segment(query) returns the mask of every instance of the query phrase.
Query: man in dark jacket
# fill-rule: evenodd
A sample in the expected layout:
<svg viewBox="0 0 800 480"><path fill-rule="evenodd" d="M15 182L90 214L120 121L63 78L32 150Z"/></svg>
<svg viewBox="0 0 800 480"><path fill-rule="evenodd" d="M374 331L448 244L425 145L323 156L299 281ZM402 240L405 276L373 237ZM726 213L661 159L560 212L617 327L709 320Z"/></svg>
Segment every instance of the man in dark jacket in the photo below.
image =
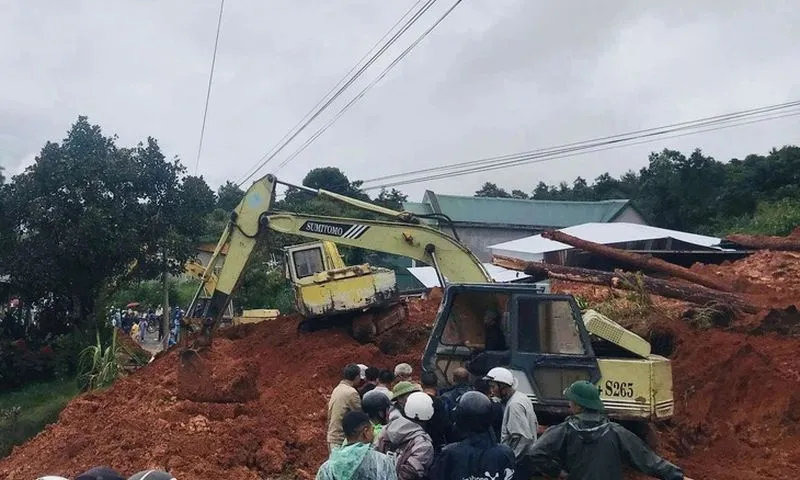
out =
<svg viewBox="0 0 800 480"><path fill-rule="evenodd" d="M645 474L665 480L690 480L680 468L656 455L641 439L617 423L612 422L602 413L604 409L597 387L587 381L579 381L572 384L564 393L570 404L573 414L562 423L547 430L534 445L528 459L532 468L557 478L562 472L567 472L569 480L623 480L623 466L628 465Z"/></svg>
<svg viewBox="0 0 800 480"><path fill-rule="evenodd" d="M454 409L460 396L466 392L472 390L470 383L470 376L468 370L462 367L459 367L454 370L452 375L455 385L440 392L440 397L444 402L448 412L452 412Z"/></svg>
<svg viewBox="0 0 800 480"><path fill-rule="evenodd" d="M426 432L431 436L435 454L438 454L447 442L450 429L450 415L445 406L444 402L437 394L437 377L434 372L426 371L421 374L422 391L432 398L434 411L433 416L426 424Z"/></svg>
<svg viewBox="0 0 800 480"><path fill-rule="evenodd" d="M461 480L465 479L510 480L514 474L515 457L510 447L498 443L490 432L492 417L492 402L487 396L479 392L471 391L461 395L455 412L456 422L460 430L467 434L466 439L460 442L447 445L435 462L430 473L431 480Z"/></svg>

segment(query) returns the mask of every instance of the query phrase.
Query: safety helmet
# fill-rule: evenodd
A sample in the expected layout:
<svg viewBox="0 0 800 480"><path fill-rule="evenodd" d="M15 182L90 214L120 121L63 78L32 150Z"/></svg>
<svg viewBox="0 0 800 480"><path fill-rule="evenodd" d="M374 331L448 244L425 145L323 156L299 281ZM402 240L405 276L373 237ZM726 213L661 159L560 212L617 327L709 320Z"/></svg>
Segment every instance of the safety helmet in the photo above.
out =
<svg viewBox="0 0 800 480"><path fill-rule="evenodd" d="M61 476L51 475L47 475L45 476L39 477L35 480L70 480L66 478Z"/></svg>
<svg viewBox="0 0 800 480"><path fill-rule="evenodd" d="M495 367L490 370L484 378L486 380L507 385L512 387L516 386L516 382L513 375L510 370L502 367Z"/></svg>
<svg viewBox="0 0 800 480"><path fill-rule="evenodd" d="M362 364L358 364L358 366L360 370L360 377L363 381L366 377L366 375L367 365Z"/></svg>
<svg viewBox="0 0 800 480"><path fill-rule="evenodd" d="M128 478L128 480L176 480L174 476L166 471L150 470L146 470L139 472Z"/></svg>
<svg viewBox="0 0 800 480"><path fill-rule="evenodd" d="M365 394L362 400L362 410L372 418L383 418L386 411L391 405L391 401L387 395L382 391L371 390Z"/></svg>
<svg viewBox="0 0 800 480"><path fill-rule="evenodd" d="M478 433L488 431L492 424L492 402L487 396L480 392L474 391L468 391L461 395L457 403L455 410L455 418L456 424L459 430Z"/></svg>
<svg viewBox="0 0 800 480"><path fill-rule="evenodd" d="M434 413L433 400L428 394L421 392L414 392L409 395L404 408L404 414L406 418L413 420L427 421L431 419Z"/></svg>

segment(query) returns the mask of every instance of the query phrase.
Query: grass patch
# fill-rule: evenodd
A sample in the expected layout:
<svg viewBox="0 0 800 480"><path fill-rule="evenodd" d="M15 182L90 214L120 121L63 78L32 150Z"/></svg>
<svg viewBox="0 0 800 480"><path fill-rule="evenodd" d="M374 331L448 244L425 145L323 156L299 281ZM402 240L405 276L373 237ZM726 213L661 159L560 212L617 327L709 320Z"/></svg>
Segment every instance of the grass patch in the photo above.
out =
<svg viewBox="0 0 800 480"><path fill-rule="evenodd" d="M21 389L0 394L0 458L7 456L15 445L19 445L38 434L47 425L56 421L60 412L66 405L78 392L78 387L74 379L66 379L27 385Z"/></svg>

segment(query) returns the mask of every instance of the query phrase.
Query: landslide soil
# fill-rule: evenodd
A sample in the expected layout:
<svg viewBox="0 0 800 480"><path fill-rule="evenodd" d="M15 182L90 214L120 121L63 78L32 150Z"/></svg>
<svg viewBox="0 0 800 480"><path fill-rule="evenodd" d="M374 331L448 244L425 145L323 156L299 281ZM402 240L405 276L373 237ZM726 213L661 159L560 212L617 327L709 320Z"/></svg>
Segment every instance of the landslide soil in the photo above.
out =
<svg viewBox="0 0 800 480"><path fill-rule="evenodd" d="M128 474L149 467L167 468L181 479L210 479L222 476L235 480L284 477L311 478L327 455L325 443L326 397L338 380L343 365L354 361L388 368L401 361L409 361L418 370L427 331L438 309L438 297L409 303L409 320L393 344L402 353L392 356L381 353L375 345L359 345L342 330L297 334L297 318L285 317L277 321L231 329L215 341L214 354L205 360L217 366L216 372L232 371L238 380L219 384L242 399L253 398L239 403L207 403L179 399L178 354L173 349L107 391L79 396L63 411L58 422L0 462L0 478L27 480L48 472L73 475L93 465L108 464ZM675 415L671 421L656 425L653 438L661 455L682 466L690 477L707 480L795 478L800 456L800 337L772 332L755 334L736 329L740 321L750 325L759 319L738 320L726 328L699 329L680 319L687 304L654 297L654 307L638 317L625 319L627 325L650 340L673 360ZM769 297L776 307L784 308L800 300L800 256L791 253L761 252L731 265L692 267L734 282L747 282L748 290ZM558 282L553 289L580 294L593 303L604 302L611 296L624 305L624 293L605 288Z"/></svg>
<svg viewBox="0 0 800 480"><path fill-rule="evenodd" d="M317 468L327 456L326 435L326 408L328 396L340 377L342 368L351 361L389 369L401 362L409 362L419 373L421 353L440 301L439 296L425 301L414 301L409 307L409 320L393 338L392 347L401 352L395 355L385 355L373 344L360 345L341 329L298 334L298 317L284 317L273 321L221 330L214 342L213 353L202 360L212 368L218 390L232 394L230 399L217 392L216 403L181 400L190 384L191 368L178 375L179 357L177 347L164 353L147 366L118 381L109 390L81 395L68 405L55 423L0 462L0 479L27 480L46 474L73 476L93 466L108 465L128 475L147 468L166 469L182 480L200 480L222 478L233 480L255 480L265 478L313 478ZM209 397L215 396L197 377L194 389Z"/></svg>

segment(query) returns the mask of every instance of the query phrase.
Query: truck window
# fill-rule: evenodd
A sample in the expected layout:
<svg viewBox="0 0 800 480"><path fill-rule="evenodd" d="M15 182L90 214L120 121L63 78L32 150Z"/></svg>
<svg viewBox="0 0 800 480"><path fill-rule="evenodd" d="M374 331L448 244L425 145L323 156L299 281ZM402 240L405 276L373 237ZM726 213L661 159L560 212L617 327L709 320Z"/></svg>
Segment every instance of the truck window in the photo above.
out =
<svg viewBox="0 0 800 480"><path fill-rule="evenodd" d="M472 292L466 291L453 297L452 303L440 342L444 345L464 345L470 347L485 348L487 327L486 320L491 319L498 322L498 325L503 326L503 319L507 310L508 295L498 294L490 292Z"/></svg>
<svg viewBox="0 0 800 480"><path fill-rule="evenodd" d="M322 254L320 248L312 248L314 249L301 250L292 252L292 256L296 274L298 278L303 278L324 271L324 266Z"/></svg>
<svg viewBox="0 0 800 480"><path fill-rule="evenodd" d="M518 348L521 352L551 354L584 355L585 351L570 303L562 300L556 301L531 298L519 298L518 303Z"/></svg>

